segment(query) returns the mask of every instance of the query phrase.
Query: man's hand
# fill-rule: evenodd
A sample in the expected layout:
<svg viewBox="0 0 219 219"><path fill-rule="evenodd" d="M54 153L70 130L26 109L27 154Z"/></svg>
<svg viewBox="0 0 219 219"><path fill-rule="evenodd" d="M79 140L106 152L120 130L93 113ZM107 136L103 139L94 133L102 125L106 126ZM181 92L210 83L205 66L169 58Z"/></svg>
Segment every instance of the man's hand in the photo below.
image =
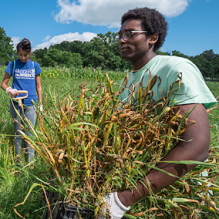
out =
<svg viewBox="0 0 219 219"><path fill-rule="evenodd" d="M12 89L11 87L7 87L6 89L6 93L9 94L9 93L14 96L14 97L18 95L18 93L17 89Z"/></svg>
<svg viewBox="0 0 219 219"><path fill-rule="evenodd" d="M111 218L112 219L121 219L125 213L127 211L131 208L129 207L125 207L120 201L118 197L117 192L113 192L115 193L110 193L106 196L103 199L103 204L101 204L102 212L101 211L97 218L99 219L103 219L106 218L106 215L109 214Z"/></svg>

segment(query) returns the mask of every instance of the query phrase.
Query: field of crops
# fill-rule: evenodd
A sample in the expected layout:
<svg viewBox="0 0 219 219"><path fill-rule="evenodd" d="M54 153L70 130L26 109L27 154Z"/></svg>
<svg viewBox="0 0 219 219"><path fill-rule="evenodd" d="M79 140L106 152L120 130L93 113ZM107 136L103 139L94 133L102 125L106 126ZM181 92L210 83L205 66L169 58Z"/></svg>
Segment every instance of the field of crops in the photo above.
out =
<svg viewBox="0 0 219 219"><path fill-rule="evenodd" d="M1 89L0 96L0 167L0 219L14 219L21 218L17 215L19 214L23 216L23 218L34 219L42 218L44 210L42 206L42 193L43 195L42 185L45 186L48 181L49 166L47 167L41 157L36 154L36 161L34 165L34 170L31 170L29 166L17 167L14 161L13 142L13 128L9 110L9 96ZM43 91L43 104L45 111L52 111L55 106L67 96L74 96L80 98L78 86L83 83L88 84L88 87L94 87L101 80L104 84L106 80L106 73L100 69L86 68L69 68L44 68L41 76L41 80ZM219 117L219 109L216 108L211 111L209 118L211 129L211 147L218 149ZM126 72L107 72L109 79L119 83L126 74ZM219 96L219 82L206 82L208 86L217 99ZM30 190L31 192L25 203L17 206L14 211L14 206L19 203L22 203ZM5 67L0 67L0 82L2 81ZM219 218L216 213L212 215L216 218ZM219 179L215 178L215 183L217 183ZM16 209L18 214L14 213ZM205 218L208 218L207 213ZM54 101L58 101L55 104Z"/></svg>

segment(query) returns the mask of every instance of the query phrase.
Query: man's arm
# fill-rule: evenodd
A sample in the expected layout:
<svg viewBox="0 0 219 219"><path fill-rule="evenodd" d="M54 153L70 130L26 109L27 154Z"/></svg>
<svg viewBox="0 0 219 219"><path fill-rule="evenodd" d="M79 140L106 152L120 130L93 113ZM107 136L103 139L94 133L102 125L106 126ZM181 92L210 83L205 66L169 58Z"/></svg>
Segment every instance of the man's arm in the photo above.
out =
<svg viewBox="0 0 219 219"><path fill-rule="evenodd" d="M203 161L207 159L209 151L210 137L210 130L209 123L207 115L205 108L202 104L191 104L187 105L183 105L179 106L182 115L195 108L188 117L189 120L194 120L195 124L192 125L182 134L181 139L186 141L180 141L178 145L162 160L167 161L175 161L188 160ZM151 188L155 193L173 183L179 177L181 177L186 173L195 167L196 165L177 164L160 162L157 167L166 171L176 176L176 177L173 177L161 172L156 170L152 170L147 176L147 180L143 181L144 185L138 181L137 185L137 189L132 192L130 190L126 190L118 193L119 199L124 206L130 206L135 203L148 196L149 196L149 192L146 186L149 179Z"/></svg>

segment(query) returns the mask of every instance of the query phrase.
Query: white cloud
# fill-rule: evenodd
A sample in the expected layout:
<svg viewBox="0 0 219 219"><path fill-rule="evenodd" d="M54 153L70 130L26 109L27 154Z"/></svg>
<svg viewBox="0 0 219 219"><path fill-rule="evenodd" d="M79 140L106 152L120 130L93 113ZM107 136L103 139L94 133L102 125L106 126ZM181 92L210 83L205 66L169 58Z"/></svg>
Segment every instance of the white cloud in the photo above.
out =
<svg viewBox="0 0 219 219"><path fill-rule="evenodd" d="M12 43L11 43L13 46L15 50L17 45L21 40L21 37L11 37Z"/></svg>
<svg viewBox="0 0 219 219"><path fill-rule="evenodd" d="M89 41L96 36L98 35L95 33L87 32L83 32L85 33L80 34L77 32L74 33L69 33L56 36L55 36L49 40L49 37L47 41L46 39L47 37L42 41L46 41L43 43L35 46L35 49L34 47L33 51L37 49L49 48L51 44L52 45L58 44L64 41L68 41L71 42L76 40L83 41Z"/></svg>
<svg viewBox="0 0 219 219"><path fill-rule="evenodd" d="M124 13L131 9L138 7L145 7L154 8L160 12L164 15L168 17L174 17L179 15L183 13L186 9L190 0L145 0L120 0L122 1L114 0L94 0L77 0L73 0L73 2L69 0L58 0L58 5L60 9L59 13L55 15L55 21L62 23L70 23L74 21L86 24L98 25L112 27L120 27L120 23L121 17Z"/></svg>
<svg viewBox="0 0 219 219"><path fill-rule="evenodd" d="M47 41L52 37L48 35L43 39L43 41Z"/></svg>

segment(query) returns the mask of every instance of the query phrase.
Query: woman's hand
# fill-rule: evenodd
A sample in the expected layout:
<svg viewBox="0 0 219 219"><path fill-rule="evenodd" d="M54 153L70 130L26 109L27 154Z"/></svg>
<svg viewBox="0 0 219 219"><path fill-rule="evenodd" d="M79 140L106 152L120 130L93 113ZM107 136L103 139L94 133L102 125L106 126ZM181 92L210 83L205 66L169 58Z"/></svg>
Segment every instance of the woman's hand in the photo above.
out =
<svg viewBox="0 0 219 219"><path fill-rule="evenodd" d="M6 89L6 93L9 94L13 95L14 97L18 95L18 93L17 89L12 89L11 87L7 87Z"/></svg>

